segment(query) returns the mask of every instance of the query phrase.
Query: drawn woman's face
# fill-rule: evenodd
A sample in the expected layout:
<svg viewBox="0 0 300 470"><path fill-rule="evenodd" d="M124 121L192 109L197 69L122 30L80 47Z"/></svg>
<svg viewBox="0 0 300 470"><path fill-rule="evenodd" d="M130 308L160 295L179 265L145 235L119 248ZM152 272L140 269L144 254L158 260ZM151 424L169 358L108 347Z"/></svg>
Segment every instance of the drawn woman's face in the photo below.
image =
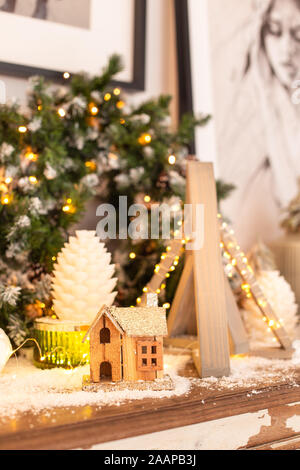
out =
<svg viewBox="0 0 300 470"><path fill-rule="evenodd" d="M275 0L273 7L267 17L264 28L264 39L267 57L269 58L270 64L275 74L283 85L290 88L292 84L296 79L300 79L300 4L295 0Z"/></svg>

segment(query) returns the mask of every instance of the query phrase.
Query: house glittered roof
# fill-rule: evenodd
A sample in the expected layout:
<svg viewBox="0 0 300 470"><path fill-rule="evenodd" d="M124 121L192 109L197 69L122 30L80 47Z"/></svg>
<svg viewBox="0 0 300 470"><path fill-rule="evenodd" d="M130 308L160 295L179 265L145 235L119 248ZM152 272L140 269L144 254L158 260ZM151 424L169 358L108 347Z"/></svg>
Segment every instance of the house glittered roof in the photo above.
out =
<svg viewBox="0 0 300 470"><path fill-rule="evenodd" d="M86 334L84 340L86 339L89 334L97 324L104 313L112 322L121 334L125 334L132 337L166 336L168 335L165 309L161 307L142 307L128 308L110 307L104 306L98 314Z"/></svg>

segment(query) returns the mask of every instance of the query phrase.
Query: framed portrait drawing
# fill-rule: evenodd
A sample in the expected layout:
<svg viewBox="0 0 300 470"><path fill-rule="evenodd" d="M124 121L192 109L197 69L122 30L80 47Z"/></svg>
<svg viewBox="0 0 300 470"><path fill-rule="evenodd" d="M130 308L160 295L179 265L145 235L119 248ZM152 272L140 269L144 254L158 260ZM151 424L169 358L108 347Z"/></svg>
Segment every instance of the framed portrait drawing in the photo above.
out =
<svg viewBox="0 0 300 470"><path fill-rule="evenodd" d="M83 71L96 75L107 62L109 56L116 53L122 56L124 64L124 70L118 75L117 80L124 88L144 90L145 66L146 12L146 0L0 0L0 33L4 46L0 52L0 73L26 77L33 75L40 74L54 80L61 80L64 73L74 74Z"/></svg>
<svg viewBox="0 0 300 470"><path fill-rule="evenodd" d="M203 112L212 114L212 121L206 129L199 129L195 136L195 152L200 159L214 161L217 177L236 186L234 193L222 206L223 213L232 220L243 248L247 249L260 238L267 242L277 237L280 233L279 227L283 209L297 193L297 181L300 175L300 101L295 99L295 89L300 83L300 0L176 0L176 7L181 111Z"/></svg>

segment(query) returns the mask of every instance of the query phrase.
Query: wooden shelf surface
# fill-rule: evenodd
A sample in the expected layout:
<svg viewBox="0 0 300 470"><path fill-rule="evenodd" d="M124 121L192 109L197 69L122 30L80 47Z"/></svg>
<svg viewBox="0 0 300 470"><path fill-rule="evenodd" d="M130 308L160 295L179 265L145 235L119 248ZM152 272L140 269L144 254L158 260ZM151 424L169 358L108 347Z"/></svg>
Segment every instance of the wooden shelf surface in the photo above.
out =
<svg viewBox="0 0 300 470"><path fill-rule="evenodd" d="M266 409L271 417L270 429L265 429L256 436L252 437L246 447L252 448L269 446L273 442L289 440L290 445L300 445L299 433L288 427L286 423L288 418L295 415L300 415L300 371L293 383L286 383L282 377L282 382L275 385L268 383L256 389L255 394L251 393L253 388L238 388L234 390L218 390L213 386L207 389L194 384L187 395L156 400L152 399L136 400L127 402L118 406L105 406L101 408L94 406L86 406L67 408L52 408L36 414L30 412L22 414L13 419L0 419L0 449L63 449L88 448L93 445L150 433L208 421L217 420L227 417L260 411ZM193 365L189 363L185 370L181 371L181 375L196 377L196 372Z"/></svg>

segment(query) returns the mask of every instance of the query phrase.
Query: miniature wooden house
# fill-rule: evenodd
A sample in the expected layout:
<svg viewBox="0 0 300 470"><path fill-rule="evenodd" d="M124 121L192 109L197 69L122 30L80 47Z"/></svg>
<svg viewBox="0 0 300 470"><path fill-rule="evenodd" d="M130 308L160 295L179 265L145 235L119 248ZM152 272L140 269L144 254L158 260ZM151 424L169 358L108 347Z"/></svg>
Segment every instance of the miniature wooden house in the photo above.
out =
<svg viewBox="0 0 300 470"><path fill-rule="evenodd" d="M90 338L90 379L91 383L127 381L125 382L150 381L163 377L163 337L168 335L165 308L157 307L118 308L103 306L87 333Z"/></svg>

